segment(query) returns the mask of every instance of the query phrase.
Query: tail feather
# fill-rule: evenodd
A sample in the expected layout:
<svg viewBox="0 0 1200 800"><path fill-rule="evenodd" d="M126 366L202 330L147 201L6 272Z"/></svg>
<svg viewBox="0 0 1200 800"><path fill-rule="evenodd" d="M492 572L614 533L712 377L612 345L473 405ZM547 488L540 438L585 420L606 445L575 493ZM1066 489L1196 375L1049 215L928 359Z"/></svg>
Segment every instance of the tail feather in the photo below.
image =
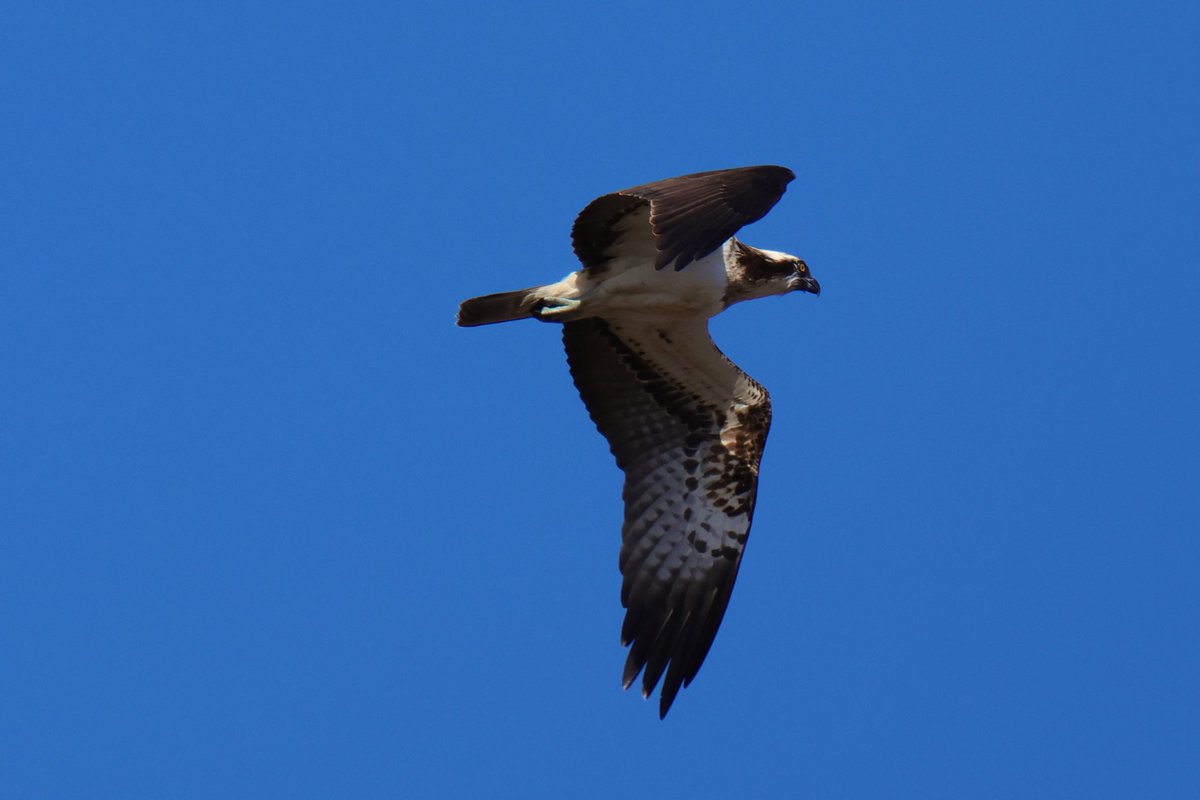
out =
<svg viewBox="0 0 1200 800"><path fill-rule="evenodd" d="M538 286L520 290L486 295L465 300L460 305L457 317L457 325L467 327L485 325L532 317L539 298L537 291Z"/></svg>

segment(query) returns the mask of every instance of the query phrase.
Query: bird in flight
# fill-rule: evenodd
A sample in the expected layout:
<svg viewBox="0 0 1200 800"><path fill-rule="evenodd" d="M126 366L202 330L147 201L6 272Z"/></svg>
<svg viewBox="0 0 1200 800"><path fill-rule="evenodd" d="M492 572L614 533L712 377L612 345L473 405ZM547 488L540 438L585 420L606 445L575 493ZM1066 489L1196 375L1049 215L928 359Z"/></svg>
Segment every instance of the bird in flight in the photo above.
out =
<svg viewBox="0 0 1200 800"><path fill-rule="evenodd" d="M584 267L555 283L468 299L459 306L457 325L476 326L529 318L561 325L569 370L586 407L624 474L624 516L619 564L623 579L620 599L626 611L620 639L629 650L622 681L627 689L642 672L643 696L648 698L661 678L660 717L665 716L681 687L689 686L705 659L727 607L749 531L756 498L759 465L771 417L768 391L737 367L711 341L706 320L737 302L798 291L820 294L820 287L803 260L782 252L754 248L734 238L740 228L761 218L777 203L795 174L782 166L755 166L690 174L640 185L597 197L577 216L572 231L573 250Z"/></svg>

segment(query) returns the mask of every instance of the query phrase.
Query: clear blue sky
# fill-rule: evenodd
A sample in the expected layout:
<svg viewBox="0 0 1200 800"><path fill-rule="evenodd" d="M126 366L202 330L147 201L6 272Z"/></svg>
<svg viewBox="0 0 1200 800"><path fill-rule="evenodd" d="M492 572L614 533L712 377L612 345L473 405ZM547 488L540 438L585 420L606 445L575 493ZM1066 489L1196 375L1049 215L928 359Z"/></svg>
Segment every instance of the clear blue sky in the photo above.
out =
<svg viewBox="0 0 1200 800"><path fill-rule="evenodd" d="M0 23L0 772L7 797L428 797L1193 798L1200 795L1200 91L1200 12L1193 2L540 4L7 4ZM531 323L463 331L451 325L460 298L554 279L575 268L567 234L574 213L596 194L677 173L758 163L788 164L799 176L773 214L742 233L747 242L804 256L825 291L739 306L713 324L720 346L772 391L776 418L764 463L757 518L733 602L706 665L666 719L619 684L619 473L572 389L554 328Z"/></svg>

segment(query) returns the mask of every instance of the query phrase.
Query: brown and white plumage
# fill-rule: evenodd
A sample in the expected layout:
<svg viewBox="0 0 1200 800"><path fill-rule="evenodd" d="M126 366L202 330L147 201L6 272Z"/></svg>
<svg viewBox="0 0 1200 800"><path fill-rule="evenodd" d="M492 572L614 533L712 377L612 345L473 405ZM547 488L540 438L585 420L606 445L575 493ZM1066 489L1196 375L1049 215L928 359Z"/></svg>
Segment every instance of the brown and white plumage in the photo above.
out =
<svg viewBox="0 0 1200 800"><path fill-rule="evenodd" d="M775 204L794 175L784 167L764 166L699 173L638 186L599 197L580 213L571 232L574 249L585 268L554 284L467 300L460 307L458 324L470 326L530 317L563 324L563 340L572 377L591 416L624 473L625 512L619 563L623 577L621 600L627 610L621 640L630 647L622 682L627 688L641 672L645 697L663 680L659 715L665 716L679 689L692 681L707 654L726 609L748 535L756 499L758 468L771 418L769 394L721 353L708 336L707 319L735 302L798 290L820 292L803 261L787 254L748 247L732 237L742 226L760 218Z"/></svg>
<svg viewBox="0 0 1200 800"><path fill-rule="evenodd" d="M638 232L652 234L656 251L655 266L660 269L675 261L675 270L681 270L693 261L714 251L744 226L760 219L775 205L795 175L789 169L775 165L695 173L645 184L605 195L589 203L577 217L572 230L572 244L577 256L586 268L602 267L611 256L612 232L623 216L644 209L649 211L650 230Z"/></svg>

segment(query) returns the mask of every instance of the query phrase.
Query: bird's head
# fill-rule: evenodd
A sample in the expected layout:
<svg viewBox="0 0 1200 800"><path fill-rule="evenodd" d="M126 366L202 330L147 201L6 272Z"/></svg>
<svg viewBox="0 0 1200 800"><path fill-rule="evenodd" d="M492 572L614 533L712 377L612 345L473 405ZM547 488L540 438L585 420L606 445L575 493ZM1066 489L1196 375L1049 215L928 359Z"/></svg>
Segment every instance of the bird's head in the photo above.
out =
<svg viewBox="0 0 1200 800"><path fill-rule="evenodd" d="M783 252L754 248L732 238L726 260L728 287L726 294L726 305L755 298L801 291L820 295L820 286L802 259Z"/></svg>
<svg viewBox="0 0 1200 800"><path fill-rule="evenodd" d="M788 256L791 261L792 273L788 278L788 285L791 290L803 291L819 295L821 290L819 283L812 275L806 263L801 259Z"/></svg>

